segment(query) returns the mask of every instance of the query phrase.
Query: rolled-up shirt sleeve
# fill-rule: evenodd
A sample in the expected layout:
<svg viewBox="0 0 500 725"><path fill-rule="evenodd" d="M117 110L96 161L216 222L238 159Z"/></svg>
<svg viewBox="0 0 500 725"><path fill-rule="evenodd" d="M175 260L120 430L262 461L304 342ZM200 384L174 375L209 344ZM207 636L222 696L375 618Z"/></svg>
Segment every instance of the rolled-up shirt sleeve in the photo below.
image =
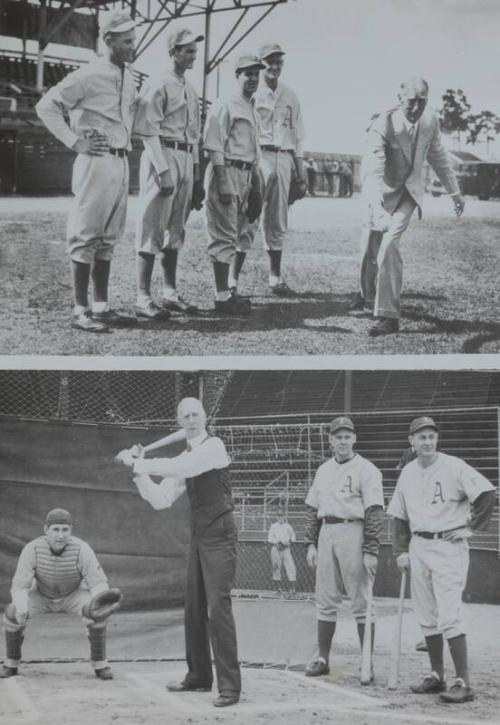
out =
<svg viewBox="0 0 500 725"><path fill-rule="evenodd" d="M137 474L133 479L142 498L150 504L155 510L159 510L171 507L176 500L186 491L185 479L165 478L158 484L153 481L148 474Z"/></svg>
<svg viewBox="0 0 500 725"><path fill-rule="evenodd" d="M137 459L134 464L134 473L142 473L164 477L189 478L199 475L209 470L225 468L231 463L223 442L220 438L212 437L191 450L186 451L175 457L171 458Z"/></svg>

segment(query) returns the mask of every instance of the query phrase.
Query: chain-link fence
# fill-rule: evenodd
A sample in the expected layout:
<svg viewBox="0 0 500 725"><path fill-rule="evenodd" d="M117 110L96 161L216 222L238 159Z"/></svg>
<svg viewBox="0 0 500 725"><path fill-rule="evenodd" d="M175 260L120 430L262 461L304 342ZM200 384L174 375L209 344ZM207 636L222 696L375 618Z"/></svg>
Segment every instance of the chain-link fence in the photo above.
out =
<svg viewBox="0 0 500 725"><path fill-rule="evenodd" d="M202 397L209 417L214 414L230 373L220 372L202 374L165 371L109 371L7 370L0 372L0 415L11 415L23 418L48 420L55 419L94 423L101 423L164 425L175 422L177 405L180 399L186 396Z"/></svg>

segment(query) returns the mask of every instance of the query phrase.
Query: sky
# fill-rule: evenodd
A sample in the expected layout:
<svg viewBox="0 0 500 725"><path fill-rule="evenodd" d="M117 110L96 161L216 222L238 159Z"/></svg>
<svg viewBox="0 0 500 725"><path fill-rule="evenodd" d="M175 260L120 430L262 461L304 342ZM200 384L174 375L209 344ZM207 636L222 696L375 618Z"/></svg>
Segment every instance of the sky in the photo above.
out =
<svg viewBox="0 0 500 725"><path fill-rule="evenodd" d="M220 70L220 94L228 94L234 83L233 65L238 54L247 51L254 52L262 43L272 40L280 43L287 54L282 80L296 91L301 101L306 128L306 150L336 153L362 153L364 133L371 115L395 105L399 83L410 74L424 76L430 84L430 106L440 107L440 97L447 88L462 88L475 111L490 110L500 115L500 2L496 0L289 0L286 4L278 5L226 60ZM135 63L138 69L150 74L170 62L165 51L165 34ZM211 50L217 49L228 29L238 16L238 12L214 13L211 28ZM170 24L168 30L188 26L197 32L203 32L203 19L180 19ZM203 47L190 78L201 93ZM217 75L214 71L209 78L209 98L215 99ZM246 15L249 22L255 21L261 12L254 9Z"/></svg>

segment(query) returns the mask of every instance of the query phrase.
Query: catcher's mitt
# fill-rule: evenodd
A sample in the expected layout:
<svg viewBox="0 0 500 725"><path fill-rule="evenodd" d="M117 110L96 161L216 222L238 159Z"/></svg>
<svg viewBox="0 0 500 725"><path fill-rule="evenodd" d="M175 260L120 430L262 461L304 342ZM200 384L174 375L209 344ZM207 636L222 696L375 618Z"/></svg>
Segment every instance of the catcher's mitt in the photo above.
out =
<svg viewBox="0 0 500 725"><path fill-rule="evenodd" d="M95 595L90 602L84 606L84 615L96 622L102 621L107 618L119 608L122 600L122 596L121 591L117 588L111 588Z"/></svg>
<svg viewBox="0 0 500 725"><path fill-rule="evenodd" d="M307 187L306 181L302 178L294 174L291 180L288 198L288 206L292 205L295 201L301 199L306 195Z"/></svg>

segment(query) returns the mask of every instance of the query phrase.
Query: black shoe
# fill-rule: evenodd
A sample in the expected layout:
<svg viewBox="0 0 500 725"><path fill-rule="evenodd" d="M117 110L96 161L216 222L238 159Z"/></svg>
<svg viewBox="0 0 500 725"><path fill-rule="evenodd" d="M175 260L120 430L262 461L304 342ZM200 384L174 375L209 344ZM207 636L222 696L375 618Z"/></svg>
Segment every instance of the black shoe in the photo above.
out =
<svg viewBox="0 0 500 725"><path fill-rule="evenodd" d="M18 668L16 667L8 667L10 666L3 665L1 670L0 671L0 678L7 678L18 675Z"/></svg>
<svg viewBox="0 0 500 725"><path fill-rule="evenodd" d="M210 692L213 686L205 686L194 683L187 682L184 680L177 683L171 683L166 686L168 691L175 692L183 692L187 691L200 692Z"/></svg>
<svg viewBox="0 0 500 725"><path fill-rule="evenodd" d="M161 302L161 309L173 312L177 312L186 314L191 315L196 315L199 311L198 307L192 304L187 303L179 296L177 300L170 300L163 298Z"/></svg>
<svg viewBox="0 0 500 725"><path fill-rule="evenodd" d="M90 310L86 310L79 314L74 314L71 323L71 328L94 333L103 333L110 332L109 326L105 323L94 319Z"/></svg>
<svg viewBox="0 0 500 725"><path fill-rule="evenodd" d="M232 297L243 303L249 305L247 306L251 306L251 300L249 296L242 295L238 293L235 287L231 287L229 290L231 294Z"/></svg>
<svg viewBox="0 0 500 725"><path fill-rule="evenodd" d="M411 685L410 689L413 693L420 694L428 694L441 693L446 690L446 682L440 679L436 672L432 672L425 677L421 682L416 685Z"/></svg>
<svg viewBox="0 0 500 725"><path fill-rule="evenodd" d="M156 321L167 321L170 317L170 313L167 309L162 309L151 300L148 301L140 305L135 305L134 309L137 317L143 318Z"/></svg>
<svg viewBox="0 0 500 725"><path fill-rule="evenodd" d="M348 310L351 312L358 311L363 311L365 307L365 300L362 296L358 291L353 297L348 306Z"/></svg>
<svg viewBox="0 0 500 725"><path fill-rule="evenodd" d="M220 694L218 698L212 703L216 707L224 707L233 705L239 702L239 694Z"/></svg>
<svg viewBox="0 0 500 725"><path fill-rule="evenodd" d="M114 677L112 671L110 667L103 667L105 668L95 669L95 674L98 679L105 680L110 680L114 679Z"/></svg>
<svg viewBox="0 0 500 725"><path fill-rule="evenodd" d="M281 297L290 298L294 298L298 296L297 292L288 286L288 284L284 282L277 283L279 284L269 286L270 290L273 295Z"/></svg>
<svg viewBox="0 0 500 725"><path fill-rule="evenodd" d="M397 333L399 329L399 319L393 318L379 317L375 323L375 324L370 327L369 334L371 337L375 337L385 335Z"/></svg>
<svg viewBox="0 0 500 725"><path fill-rule="evenodd" d="M445 692L440 695L440 699L444 702L460 704L474 699L474 693L471 687L467 686L462 678L456 678L455 682L449 690L448 692Z"/></svg>
<svg viewBox="0 0 500 725"><path fill-rule="evenodd" d="M230 298L224 301L215 300L215 312L219 314L231 316L232 315L236 316L249 315L251 311L249 300L244 300L236 296L231 296Z"/></svg>
<svg viewBox="0 0 500 725"><path fill-rule="evenodd" d="M329 674L329 665L323 657L319 657L311 662L306 666L305 675L310 677L314 677Z"/></svg>
<svg viewBox="0 0 500 725"><path fill-rule="evenodd" d="M428 650L427 644L425 640L426 639L419 641L415 646L415 650L419 652L427 652Z"/></svg>
<svg viewBox="0 0 500 725"><path fill-rule="evenodd" d="M112 310L108 310L103 312L93 312L92 315L93 319L109 326L126 328L137 327L137 319L133 317L121 315Z"/></svg>

